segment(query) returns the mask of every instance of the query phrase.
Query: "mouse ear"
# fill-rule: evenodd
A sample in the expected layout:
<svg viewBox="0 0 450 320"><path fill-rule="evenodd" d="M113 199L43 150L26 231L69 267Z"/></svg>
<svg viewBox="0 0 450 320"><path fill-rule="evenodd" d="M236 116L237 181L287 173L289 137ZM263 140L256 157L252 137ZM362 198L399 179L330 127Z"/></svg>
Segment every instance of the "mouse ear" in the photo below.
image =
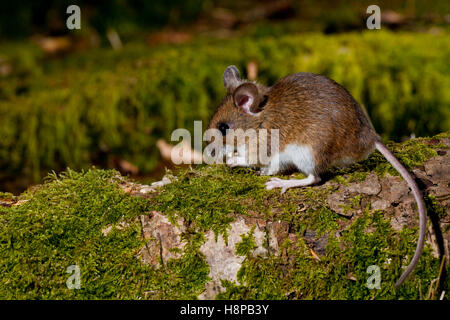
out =
<svg viewBox="0 0 450 320"><path fill-rule="evenodd" d="M259 93L258 89L255 84L251 83L245 83L236 88L233 94L233 99L236 107L244 112L249 115L255 115L263 110L260 107L261 103L264 99Z"/></svg>
<svg viewBox="0 0 450 320"><path fill-rule="evenodd" d="M231 92L240 85L241 81L239 72L237 68L233 65L231 65L226 68L223 74L223 83L228 92Z"/></svg>

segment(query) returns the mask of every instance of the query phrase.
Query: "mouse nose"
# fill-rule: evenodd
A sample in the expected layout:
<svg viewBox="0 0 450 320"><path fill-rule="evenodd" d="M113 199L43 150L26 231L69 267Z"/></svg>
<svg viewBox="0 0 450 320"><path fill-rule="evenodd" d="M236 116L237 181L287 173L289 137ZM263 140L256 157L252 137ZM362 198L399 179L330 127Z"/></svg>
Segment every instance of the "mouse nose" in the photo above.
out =
<svg viewBox="0 0 450 320"><path fill-rule="evenodd" d="M231 127L226 123L219 123L218 125L218 129L222 134L224 137L227 133L227 130Z"/></svg>

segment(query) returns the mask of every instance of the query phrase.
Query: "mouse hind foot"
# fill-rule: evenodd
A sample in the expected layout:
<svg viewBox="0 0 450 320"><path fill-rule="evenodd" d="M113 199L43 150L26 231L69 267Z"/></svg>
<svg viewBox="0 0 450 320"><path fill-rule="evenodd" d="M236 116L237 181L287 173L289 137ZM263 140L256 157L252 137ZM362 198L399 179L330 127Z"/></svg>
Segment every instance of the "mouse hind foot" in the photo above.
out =
<svg viewBox="0 0 450 320"><path fill-rule="evenodd" d="M281 188L281 193L283 194L287 189L291 188L309 186L317 183L321 180L318 176L313 174L309 174L307 178L303 179L290 179L286 180L278 178L273 178L266 182L266 189L269 190L276 188Z"/></svg>

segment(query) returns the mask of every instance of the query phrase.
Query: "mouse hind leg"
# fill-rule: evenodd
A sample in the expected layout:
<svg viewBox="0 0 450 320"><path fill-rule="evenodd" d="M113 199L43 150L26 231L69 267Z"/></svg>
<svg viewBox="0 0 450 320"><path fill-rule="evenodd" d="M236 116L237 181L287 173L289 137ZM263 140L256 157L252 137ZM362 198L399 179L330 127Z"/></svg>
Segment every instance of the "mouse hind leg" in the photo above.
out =
<svg viewBox="0 0 450 320"><path fill-rule="evenodd" d="M321 181L319 176L313 174L309 174L307 178L301 179L287 179L273 178L266 182L266 189L269 190L276 188L281 188L281 193L283 193L288 189L290 188L301 187L312 185L317 183Z"/></svg>
<svg viewBox="0 0 450 320"><path fill-rule="evenodd" d="M307 175L307 178L301 179L287 179L273 178L266 182L266 189L281 188L281 193L283 193L289 188L309 186L320 182L320 177L316 173L316 169L314 157L311 148L308 146L292 145L288 145L284 151L275 157L268 166L266 174L275 174L279 172L282 167L291 166L295 166L300 171Z"/></svg>

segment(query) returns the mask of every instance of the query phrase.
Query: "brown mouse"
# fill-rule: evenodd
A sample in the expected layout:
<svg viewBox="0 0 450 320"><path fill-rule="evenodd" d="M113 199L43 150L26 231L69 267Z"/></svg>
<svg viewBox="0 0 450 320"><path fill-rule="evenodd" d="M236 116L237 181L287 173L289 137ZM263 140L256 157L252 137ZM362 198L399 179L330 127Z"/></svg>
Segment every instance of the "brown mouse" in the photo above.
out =
<svg viewBox="0 0 450 320"><path fill-rule="evenodd" d="M289 188L313 185L319 182L321 174L333 167L346 166L365 159L376 149L385 157L407 182L412 191L418 206L420 225L420 234L415 253L408 267L395 284L396 289L400 286L415 267L423 248L426 229L426 207L420 191L413 178L407 170L381 141L362 109L348 91L334 81L324 76L304 72L286 76L270 87L240 78L238 69L234 66L228 66L223 75L223 82L227 92L225 97L210 121L209 128L219 130L225 142L228 133L238 129L247 130L278 129L278 152L270 154L269 161L262 164L258 162L253 166L260 167L262 174L271 175L278 174L288 168L293 168L305 174L307 179L287 179L272 178L266 184L266 189L281 188L282 192ZM234 166L252 166L248 163L249 155L257 150L248 139L239 140L236 146L233 139L231 144L226 140L223 153L228 155L227 164ZM258 140L258 143L270 143L272 134L268 133L266 140Z"/></svg>

